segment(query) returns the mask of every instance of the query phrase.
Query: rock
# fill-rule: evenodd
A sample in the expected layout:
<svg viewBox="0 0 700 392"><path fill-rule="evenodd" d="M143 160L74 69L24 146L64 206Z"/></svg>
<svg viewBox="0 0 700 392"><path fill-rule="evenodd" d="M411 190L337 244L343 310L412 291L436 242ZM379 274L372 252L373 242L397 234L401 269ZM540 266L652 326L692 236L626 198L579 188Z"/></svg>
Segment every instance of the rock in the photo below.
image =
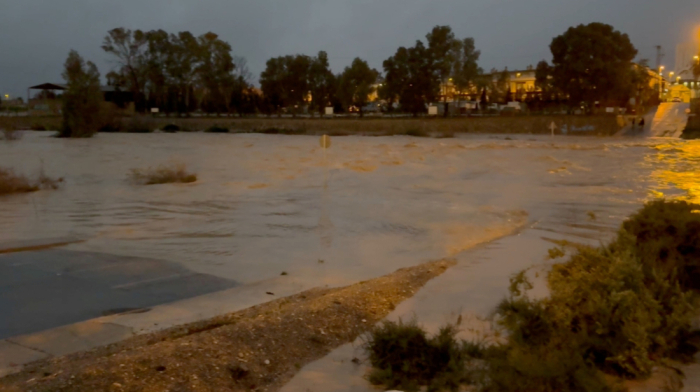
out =
<svg viewBox="0 0 700 392"><path fill-rule="evenodd" d="M264 361L265 365L269 365L270 363L270 361L268 360L266 360Z"/></svg>

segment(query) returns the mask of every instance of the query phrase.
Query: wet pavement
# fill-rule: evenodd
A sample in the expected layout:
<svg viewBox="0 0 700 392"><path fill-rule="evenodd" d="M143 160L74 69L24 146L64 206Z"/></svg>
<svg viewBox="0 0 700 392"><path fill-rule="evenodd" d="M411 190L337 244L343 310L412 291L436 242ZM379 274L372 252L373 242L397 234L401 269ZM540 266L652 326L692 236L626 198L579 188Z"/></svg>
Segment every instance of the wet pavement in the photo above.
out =
<svg viewBox="0 0 700 392"><path fill-rule="evenodd" d="M230 280L192 272L177 264L158 260L95 253L60 250L43 250L0 255L0 339L27 334L108 315L127 312L148 312L150 307L235 287L238 283Z"/></svg>

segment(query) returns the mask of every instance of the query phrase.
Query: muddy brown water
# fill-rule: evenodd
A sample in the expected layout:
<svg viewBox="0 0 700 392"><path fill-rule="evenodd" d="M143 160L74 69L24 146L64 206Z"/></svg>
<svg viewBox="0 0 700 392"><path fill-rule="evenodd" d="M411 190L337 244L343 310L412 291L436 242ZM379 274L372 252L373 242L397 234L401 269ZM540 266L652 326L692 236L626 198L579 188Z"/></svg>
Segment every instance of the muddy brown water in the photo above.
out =
<svg viewBox="0 0 700 392"><path fill-rule="evenodd" d="M34 177L42 170L49 176L65 178L62 189L0 198L0 242L22 241L71 235L86 241L66 248L176 261L191 270L248 283L279 276L283 271L314 284L340 285L388 273L398 268L438 258L454 256L471 247L509 233L528 222L546 220L559 222L569 231L618 221L650 198L664 196L700 201L700 144L673 139L635 139L517 136L511 140L489 135L443 139L400 137L335 137L325 157L316 136L201 134L102 134L86 140L55 139L44 132L25 132L22 140L0 144L0 166ZM195 184L136 186L127 179L130 169L181 163L200 178ZM598 220L584 220L580 214L591 210Z"/></svg>

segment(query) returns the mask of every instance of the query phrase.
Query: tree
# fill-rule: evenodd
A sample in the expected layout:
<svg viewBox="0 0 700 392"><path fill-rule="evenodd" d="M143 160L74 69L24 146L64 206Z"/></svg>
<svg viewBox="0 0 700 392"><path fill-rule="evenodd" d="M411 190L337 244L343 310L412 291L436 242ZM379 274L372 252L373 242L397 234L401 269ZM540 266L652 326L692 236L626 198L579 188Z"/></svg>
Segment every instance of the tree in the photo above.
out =
<svg viewBox="0 0 700 392"><path fill-rule="evenodd" d="M219 39L217 34L209 32L198 37L199 49L199 66L197 70L198 79L202 88L206 91L205 98L207 102L206 108L208 112L214 112L218 113L230 110L230 97L236 82L233 73L235 68L232 57L230 44Z"/></svg>
<svg viewBox="0 0 700 392"><path fill-rule="evenodd" d="M265 98L265 103L268 113L275 112L281 114L280 110L283 105L285 105L285 87L286 59L283 57L278 57L267 60L266 68L261 74L260 79L261 89Z"/></svg>
<svg viewBox="0 0 700 392"><path fill-rule="evenodd" d="M171 50L166 67L166 71L171 79L176 91L177 97L177 110L179 113L188 112L192 109L191 105L192 87L195 81L201 57L199 44L196 38L189 32L181 32L176 35L170 35Z"/></svg>
<svg viewBox="0 0 700 392"><path fill-rule="evenodd" d="M439 93L440 81L433 69L428 50L421 41L417 41L414 47L408 48L400 47L395 55L384 61L383 66L385 73L385 87L381 93L385 96L396 96L403 110L411 113L415 116L425 111L428 103L433 102Z"/></svg>
<svg viewBox="0 0 700 392"><path fill-rule="evenodd" d="M262 72L260 80L262 90L271 108L281 114L280 109L284 107L294 108L293 114L296 115L296 109L306 103L309 91L309 73L311 68L312 60L309 56L303 55L287 56L279 57L268 60L265 71Z"/></svg>
<svg viewBox="0 0 700 392"><path fill-rule="evenodd" d="M652 77L648 65L648 60L642 59L638 63L633 65L633 69L631 81L631 89L633 93L632 97L635 99L636 113L643 114L643 111L650 106L657 105L658 103L658 89L652 88Z"/></svg>
<svg viewBox="0 0 700 392"><path fill-rule="evenodd" d="M629 84L632 72L632 61L638 53L627 35L615 30L612 26L600 23L592 23L569 28L564 34L554 38L550 46L553 57L552 82L554 87L558 90L569 96L569 106L573 108L585 102L588 114L592 111L595 101L619 100L621 93L629 94L624 87Z"/></svg>
<svg viewBox="0 0 700 392"><path fill-rule="evenodd" d="M459 95L475 86L482 71L478 66L478 60L480 56L480 51L476 50L473 38L465 38L455 49L453 69L452 73L453 83L457 93Z"/></svg>
<svg viewBox="0 0 700 392"><path fill-rule="evenodd" d="M363 107L367 105L369 95L374 92L374 87L378 74L376 70L370 68L367 62L359 58L355 58L350 66L346 67L340 78L339 84L338 95L341 101L345 107L355 106L359 109L360 117L363 117Z"/></svg>
<svg viewBox="0 0 700 392"><path fill-rule="evenodd" d="M96 66L91 61L86 63L76 51L72 50L69 55L64 65L65 69L62 75L67 84L67 88L63 95L63 121L59 133L59 137L91 137L101 128L101 105L103 98L100 86L100 76Z"/></svg>
<svg viewBox="0 0 700 392"><path fill-rule="evenodd" d="M167 73L167 64L169 63L171 54L173 51L168 33L162 30L145 32L147 43L147 49L145 53L145 71L146 89L149 93L148 102L148 107L154 107L163 108L169 113L169 108L167 104L168 98L168 94L171 83L171 79Z"/></svg>
<svg viewBox="0 0 700 392"><path fill-rule="evenodd" d="M536 79L535 83L535 87L541 91L542 91L543 95L550 95L553 89L551 77L552 77L552 68L547 62L543 60L538 63L536 68L535 75Z"/></svg>
<svg viewBox="0 0 700 392"><path fill-rule="evenodd" d="M311 97L311 109L317 111L322 115L324 112L324 108L331 103L336 89L337 91L336 79L329 67L328 57L326 51L321 51L312 61L309 70L308 80Z"/></svg>
<svg viewBox="0 0 700 392"><path fill-rule="evenodd" d="M143 111L145 107L143 100L143 93L145 88L146 78L146 60L145 51L147 47L147 37L145 33L140 30L133 31L122 28L116 28L108 32L103 42L102 49L116 57L117 62L120 66L120 72L128 83L129 89L133 94L137 111Z"/></svg>
<svg viewBox="0 0 700 392"><path fill-rule="evenodd" d="M506 68L502 71L497 73L497 78L493 89L496 96L493 100L499 102L508 103L512 97L510 85L510 74Z"/></svg>
<svg viewBox="0 0 700 392"><path fill-rule="evenodd" d="M449 105L447 101L448 97L448 81L455 74L454 69L457 62L457 56L462 43L455 38L454 34L449 26L436 26L426 37L428 45L428 52L430 56L431 66L440 82L442 93L444 108L444 115L447 116L449 111L448 109Z"/></svg>

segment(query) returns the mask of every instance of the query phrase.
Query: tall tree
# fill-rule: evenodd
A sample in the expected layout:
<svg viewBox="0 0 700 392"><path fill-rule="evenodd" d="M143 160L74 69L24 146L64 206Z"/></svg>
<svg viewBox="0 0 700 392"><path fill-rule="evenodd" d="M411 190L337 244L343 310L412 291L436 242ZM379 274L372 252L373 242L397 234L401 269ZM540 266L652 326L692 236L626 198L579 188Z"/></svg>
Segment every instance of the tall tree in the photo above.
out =
<svg viewBox="0 0 700 392"><path fill-rule="evenodd" d="M335 77L331 71L329 65L328 57L326 51L322 51L318 53L317 57L313 58L309 70L308 79L311 98L311 109L323 114L325 107L331 103L337 86Z"/></svg>
<svg viewBox="0 0 700 392"><path fill-rule="evenodd" d="M448 93L448 82L454 74L454 70L457 60L458 52L461 46L461 42L456 39L451 27L447 26L435 26L431 32L426 35L431 66L440 82L442 98L443 96L444 112L445 117L449 114Z"/></svg>
<svg viewBox="0 0 700 392"><path fill-rule="evenodd" d="M553 57L552 82L555 88L569 96L569 105L571 109L585 102L588 113L592 112L595 101L605 101L611 99L618 99L617 95L627 86L632 75L632 61L637 53L628 36L616 30L612 26L601 23L593 23L570 28L563 34L554 38L550 46Z"/></svg>
<svg viewBox="0 0 700 392"><path fill-rule="evenodd" d="M205 93L208 111L219 113L223 111L230 111L230 97L235 84L235 79L233 72L235 68L231 51L231 46L227 42L223 41L214 33L209 32L198 37L200 59L197 70L198 78Z"/></svg>
<svg viewBox="0 0 700 392"><path fill-rule="evenodd" d="M544 95L550 95L553 89L552 82L552 68L547 62L543 60L538 63L535 72L535 87L540 90L541 90Z"/></svg>
<svg viewBox="0 0 700 392"><path fill-rule="evenodd" d="M340 78L339 85L338 96L345 107L356 106L359 110L360 116L363 117L363 107L367 105L369 99L369 95L373 93L375 88L374 85L378 76L378 72L370 68L367 62L359 58L355 58L350 66L346 67Z"/></svg>
<svg viewBox="0 0 700 392"><path fill-rule="evenodd" d="M478 61L480 56L480 51L476 50L473 38L465 38L455 48L453 69L452 74L453 82L457 95L460 95L476 86L478 79L482 72L478 65Z"/></svg>
<svg viewBox="0 0 700 392"><path fill-rule="evenodd" d="M273 109L280 115L282 108L289 108L295 116L299 106L303 106L306 102L309 94L309 73L312 64L312 60L309 56L303 55L287 56L279 57L268 60L265 71L262 72L260 80L262 90L267 100L267 104L271 105Z"/></svg>
<svg viewBox="0 0 700 392"><path fill-rule="evenodd" d="M143 99L143 93L145 88L146 78L146 57L145 52L147 48L147 38L145 33L140 30L133 31L122 28L116 28L109 31L103 42L102 49L106 52L113 55L120 67L120 71L128 83L129 89L134 95L135 104L137 111L143 111L145 107Z"/></svg>
<svg viewBox="0 0 700 392"><path fill-rule="evenodd" d="M98 131L101 125L101 105L103 98L100 86L100 76L96 66L91 62L85 62L78 53L72 49L64 65L65 69L62 75L67 84L67 88L63 95L63 119L61 128L59 132L59 137L91 137Z"/></svg>
<svg viewBox="0 0 700 392"><path fill-rule="evenodd" d="M285 57L272 58L267 61L265 70L261 74L260 79L261 89L265 98L264 104L268 113L275 112L281 115L281 109L285 104L286 93L285 86L286 60Z"/></svg>
<svg viewBox="0 0 700 392"><path fill-rule="evenodd" d="M409 48L399 47L395 55L384 61L383 65L385 72L385 86L382 90L383 96L396 96L403 110L411 113L415 116L425 111L428 103L433 102L439 93L440 81L433 69L428 50L421 41L417 41L414 47Z"/></svg>
<svg viewBox="0 0 700 392"><path fill-rule="evenodd" d="M167 97L171 82L167 72L167 65L173 50L168 33L162 30L145 32L147 43L147 50L145 54L146 61L145 68L146 89L148 92L148 97L149 107L165 108L168 113Z"/></svg>
<svg viewBox="0 0 700 392"><path fill-rule="evenodd" d="M192 87L195 81L201 57L199 44L196 38L188 31L170 35L171 51L166 67L166 71L176 88L177 94L177 111L180 113L188 113L193 109L191 105Z"/></svg>

